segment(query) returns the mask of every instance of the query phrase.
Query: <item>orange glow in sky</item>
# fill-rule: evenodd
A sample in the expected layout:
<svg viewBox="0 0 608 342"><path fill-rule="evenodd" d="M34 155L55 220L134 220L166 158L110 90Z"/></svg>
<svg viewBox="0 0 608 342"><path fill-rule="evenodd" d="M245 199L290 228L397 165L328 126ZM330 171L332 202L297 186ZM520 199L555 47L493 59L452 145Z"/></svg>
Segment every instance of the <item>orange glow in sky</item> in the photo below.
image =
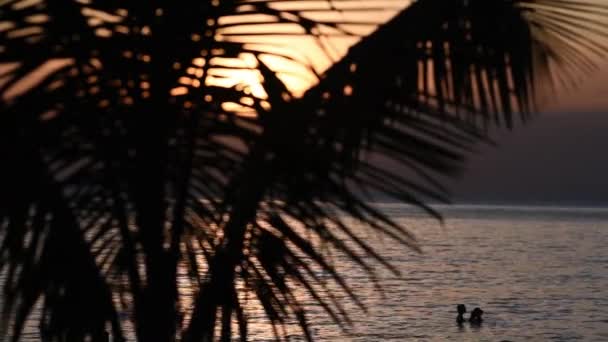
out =
<svg viewBox="0 0 608 342"><path fill-rule="evenodd" d="M216 35L214 39L246 43L246 47L257 48L270 53L259 55L260 60L270 68L285 84L295 97L300 96L318 81L318 76L347 53L349 48L363 37L373 32L377 26L387 21L400 11L410 5L412 0L381 0L364 2L355 0L335 2L320 0L311 1L276 2L272 6L277 9L294 11L316 22L331 21L340 21L345 22L337 28L329 26L320 26L312 32L318 37L313 37L297 24L279 23L273 18L267 15L253 14L237 15L220 18L218 24L224 25ZM541 101L541 111L608 111L608 62L604 61L599 64L599 71L591 75L585 75L574 89L558 89L557 93ZM204 78L206 83L225 87L242 86L253 96L263 99L267 96L262 85L263 77L256 68L258 62L252 54L244 53L235 58L226 58L214 57L209 58L210 70ZM179 78L179 84L171 91L174 96L186 95L189 87L199 88L203 75L203 68L208 61L202 56L193 59L191 66L185 68L185 74ZM52 71L65 65L69 60L47 62L3 94L4 98L18 95L27 89L28 85L39 83ZM120 21L120 16L101 15L94 11L89 11L84 14L96 20L90 23ZM225 109L239 110L239 105L235 103L225 105ZM290 56L290 58L275 56L271 52L277 52ZM245 2L241 11L247 11ZM0 66L0 72L7 66ZM291 14L285 12L286 18Z"/></svg>

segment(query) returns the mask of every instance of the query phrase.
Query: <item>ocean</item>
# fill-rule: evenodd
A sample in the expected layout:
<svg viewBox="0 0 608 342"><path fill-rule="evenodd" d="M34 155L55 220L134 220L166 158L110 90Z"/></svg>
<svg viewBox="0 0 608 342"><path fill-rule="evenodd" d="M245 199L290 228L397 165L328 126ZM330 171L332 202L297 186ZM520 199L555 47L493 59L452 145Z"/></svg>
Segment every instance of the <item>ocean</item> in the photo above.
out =
<svg viewBox="0 0 608 342"><path fill-rule="evenodd" d="M436 207L445 217L444 225L411 207L399 204L379 203L378 207L417 236L422 254L387 239L366 233L356 220L345 217L353 229L363 235L401 274L396 275L378 265L377 271L383 290L374 286L363 271L346 258L337 255L334 261L368 309L363 310L346 300L344 293L337 291L331 295L342 299L353 323L344 330L339 329L318 305L308 304L307 309L313 336L320 341L608 341L608 208L456 205ZM250 313L250 340L267 341L273 338L272 329L263 322L261 309ZM466 304L469 314L476 306L484 309L484 321L480 326L456 325L456 304ZM302 340L293 322L287 328L292 340ZM38 341L37 332L30 330L23 336L25 341Z"/></svg>
<svg viewBox="0 0 608 342"><path fill-rule="evenodd" d="M369 311L365 312L354 306L349 306L353 323L346 333L338 329L319 307L308 307L313 333L319 341L608 341L608 208L496 206L464 205L437 207L445 218L444 225L412 208L398 204L379 204L381 209L416 234L423 253L417 253L387 239L381 241L370 236L368 240L402 273L399 277L379 267L383 291L377 290L359 269L345 259L337 259L344 276L361 296ZM475 306L484 309L484 321L479 327L466 323L461 327L456 324L456 304L466 304L469 314ZM270 330L261 326L255 339L262 341L272 338Z"/></svg>

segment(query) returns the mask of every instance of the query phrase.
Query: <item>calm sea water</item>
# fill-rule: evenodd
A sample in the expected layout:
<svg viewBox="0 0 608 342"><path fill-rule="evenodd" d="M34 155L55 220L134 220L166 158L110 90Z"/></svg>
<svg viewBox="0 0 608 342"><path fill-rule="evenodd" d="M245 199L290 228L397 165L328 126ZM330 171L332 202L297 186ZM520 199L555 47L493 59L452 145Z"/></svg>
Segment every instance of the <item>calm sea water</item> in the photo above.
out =
<svg viewBox="0 0 608 342"><path fill-rule="evenodd" d="M420 254L386 239L367 238L402 274L397 276L382 268L377 269L384 291L378 291L361 270L344 258L336 257L335 261L346 279L361 297L368 309L367 313L345 301L353 322L347 333L337 328L318 306L310 305L308 310L314 336L323 341L608 341L608 208L511 207L507 206L459 206L438 208L447 219L444 225L408 207L397 204L380 204L381 209L415 233L423 250ZM484 322L479 328L466 324L459 328L455 323L456 305L460 303L466 304L469 312L478 305L484 309ZM273 335L268 325L259 322L259 312L253 313L249 327L252 340L271 340ZM349 220L355 230L364 231L355 220ZM29 331L26 337L36 341L35 332ZM297 330L293 328L293 339L298 341ZM341 291L333 296L342 297Z"/></svg>
<svg viewBox="0 0 608 342"><path fill-rule="evenodd" d="M346 334L335 327L318 307L311 310L314 335L320 340L338 341L608 341L608 208L511 207L507 206L460 206L439 208L447 219L444 226L406 206L395 204L382 204L381 208L396 220L408 226L419 238L424 253L418 254L388 240L369 239L402 273L400 277L380 269L384 293L377 291L367 280L362 272L344 259L338 260L346 277L368 305L368 313L351 306L353 325ZM476 305L484 309L484 323L479 327L472 327L467 323L461 328L455 324L456 305L460 303L466 303L469 313ZM260 341L270 337L268 328L257 331Z"/></svg>

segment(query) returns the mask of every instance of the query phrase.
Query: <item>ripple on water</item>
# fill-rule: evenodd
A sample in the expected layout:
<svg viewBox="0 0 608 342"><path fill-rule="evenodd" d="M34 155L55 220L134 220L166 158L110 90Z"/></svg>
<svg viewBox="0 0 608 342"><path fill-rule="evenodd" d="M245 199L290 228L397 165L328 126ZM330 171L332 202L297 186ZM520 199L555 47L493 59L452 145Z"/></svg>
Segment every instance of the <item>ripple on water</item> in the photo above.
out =
<svg viewBox="0 0 608 342"><path fill-rule="evenodd" d="M363 272L343 257L334 258L343 274L368 307L367 313L348 301L345 294L338 291L331 292L334 297L343 300L353 324L344 331L334 325L320 306L312 303L307 307L313 335L323 341L518 341L526 340L585 341L608 341L608 209L573 208L459 206L443 209L447 222L445 228L405 206L397 204L384 204L380 207L387 211L394 219L412 229L419 237L424 253L417 254L387 239L380 242L370 238L365 240L374 245L402 274L398 276L378 266L376 270L382 279L383 291L378 291ZM475 306L483 307L485 320L481 327L455 325L455 306L465 302L470 312ZM256 311L249 316L257 324L250 324L252 341L268 341L272 339L272 332L267 325L261 323L264 312ZM288 333L291 341L303 341L292 321ZM23 341L39 341L34 327L28 327ZM349 220L355 230L363 235L363 227L356 227L356 220ZM319 273L320 278L329 278L328 274Z"/></svg>

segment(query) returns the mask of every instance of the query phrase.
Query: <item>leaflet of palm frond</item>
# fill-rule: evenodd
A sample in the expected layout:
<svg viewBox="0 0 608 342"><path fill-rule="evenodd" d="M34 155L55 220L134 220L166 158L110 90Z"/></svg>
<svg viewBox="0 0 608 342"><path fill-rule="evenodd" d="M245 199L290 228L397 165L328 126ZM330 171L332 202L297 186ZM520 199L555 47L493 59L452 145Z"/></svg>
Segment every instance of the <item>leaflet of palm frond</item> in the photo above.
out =
<svg viewBox="0 0 608 342"><path fill-rule="evenodd" d="M2 218L2 268L5 272L2 330L6 335L10 323L12 340L17 341L31 311L35 309L42 309L41 327L50 339L67 340L72 339L81 340L88 336L94 336L104 330L109 324L119 341L123 338L116 312L112 304L111 291L95 264L95 256L88 247L86 237L78 227L78 220L61 199L59 188L53 184L49 175L40 174L40 157L33 148L36 136L23 136L23 132L7 131L3 125L0 152L10 163L5 163L0 173L2 196L0 200L0 214ZM73 248L65 250L64 243L69 243Z"/></svg>

